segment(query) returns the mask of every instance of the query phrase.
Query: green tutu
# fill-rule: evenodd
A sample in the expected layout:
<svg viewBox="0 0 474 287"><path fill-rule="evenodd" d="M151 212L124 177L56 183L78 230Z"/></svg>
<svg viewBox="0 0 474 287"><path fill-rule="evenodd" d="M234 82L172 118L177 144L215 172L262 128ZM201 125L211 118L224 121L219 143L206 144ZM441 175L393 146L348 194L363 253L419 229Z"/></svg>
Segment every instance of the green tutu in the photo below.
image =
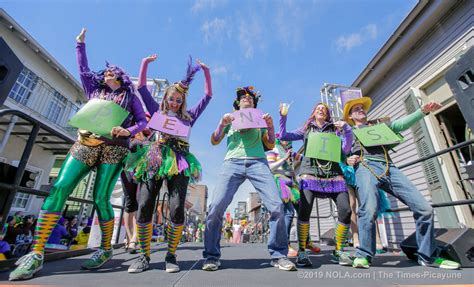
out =
<svg viewBox="0 0 474 287"><path fill-rule="evenodd" d="M159 144L153 143L138 149L135 153L131 154L126 164L126 170L133 175L133 179L138 182L145 182L151 179L170 178L181 173L190 178L192 183L200 180L202 172L201 164L193 154L189 152L185 152L177 153L166 144Z"/></svg>

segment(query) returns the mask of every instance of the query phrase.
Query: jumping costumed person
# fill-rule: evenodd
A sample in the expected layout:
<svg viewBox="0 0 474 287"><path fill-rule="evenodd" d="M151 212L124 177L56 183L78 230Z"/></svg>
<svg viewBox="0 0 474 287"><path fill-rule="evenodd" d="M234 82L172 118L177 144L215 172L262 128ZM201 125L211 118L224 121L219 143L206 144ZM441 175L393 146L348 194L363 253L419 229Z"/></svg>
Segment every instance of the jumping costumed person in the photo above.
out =
<svg viewBox="0 0 474 287"><path fill-rule="evenodd" d="M310 227L309 221L315 198L330 198L336 203L338 214L338 221L335 230L336 242L336 246L332 256L332 261L341 265L351 265L352 261L348 254L343 252L343 248L347 239L349 230L351 213L349 202L349 195L342 169L339 163L314 158L304 157L301 164L297 178L299 182L300 192L301 197L299 206L297 227L299 250L296 265L306 267L312 266L312 263L305 251ZM286 131L286 124L287 116L282 114L282 110L280 107L280 140L286 140L291 141L300 140L304 140L304 148L305 152L309 149L308 144L308 137L310 133L334 133L341 138L341 148L342 158L350 152L353 137L351 128L347 123L342 121L332 122L329 109L324 103L319 103L314 107L310 116L302 127L296 130L289 132Z"/></svg>
<svg viewBox="0 0 474 287"><path fill-rule="evenodd" d="M135 180L141 183L137 216L137 232L140 256L128 269L128 273L138 273L149 269L151 239L152 235L152 219L155 202L163 182L167 182L169 197L171 222L167 227L168 249L165 259L165 266L166 272L179 272L180 268L176 259L176 251L181 238L184 227L185 213L185 201L189 180L195 181L199 179L201 174L201 165L190 151L189 136L176 136L160 132L155 132L155 137L150 145L146 146L142 157L136 160L129 170L133 170ZM161 105L155 102L146 86L146 73L148 64L156 59L156 54L143 59L140 70L139 79L139 91L148 110L151 114L160 113L165 116L174 117L191 127L193 126L212 98L212 88L209 68L200 61L198 66L193 66L191 57L188 63L187 73L184 79L170 86L166 89ZM201 68L204 72L205 80L205 94L193 108L188 109L186 104L189 87L195 75Z"/></svg>
<svg viewBox="0 0 474 287"><path fill-rule="evenodd" d="M42 268L43 263L44 247L52 231L60 217L66 200L81 180L92 170L96 169L96 179L94 184L93 197L95 208L97 212L102 235L99 249L87 260L82 265L82 269L98 269L112 258L112 250L111 241L114 224L114 213L109 199L123 166L122 162L129 152L129 138L142 130L146 125L145 115L139 99L135 96L133 85L128 76L121 68L108 64L105 70L93 73L89 68L85 48L85 34L87 30L83 29L76 39L77 43L76 50L80 76L84 90L89 99L99 99L112 102L130 113L123 123L111 130L112 139L94 134L86 130L79 130L79 138L70 150L62 166L58 176L50 192L43 205L39 214L31 252L19 259L17 263L18 267L10 273L10 280L29 279ZM138 123L131 126L132 121Z"/></svg>

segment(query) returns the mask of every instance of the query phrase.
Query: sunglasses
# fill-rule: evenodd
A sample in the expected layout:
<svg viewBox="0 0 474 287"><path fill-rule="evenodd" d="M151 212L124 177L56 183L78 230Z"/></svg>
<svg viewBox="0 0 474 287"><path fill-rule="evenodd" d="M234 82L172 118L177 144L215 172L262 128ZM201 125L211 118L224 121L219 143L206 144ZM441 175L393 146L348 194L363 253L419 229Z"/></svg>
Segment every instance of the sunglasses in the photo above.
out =
<svg viewBox="0 0 474 287"><path fill-rule="evenodd" d="M178 104L182 104L183 102L184 101L180 98L175 99L170 97L168 97L167 100L168 103L171 103L176 102Z"/></svg>

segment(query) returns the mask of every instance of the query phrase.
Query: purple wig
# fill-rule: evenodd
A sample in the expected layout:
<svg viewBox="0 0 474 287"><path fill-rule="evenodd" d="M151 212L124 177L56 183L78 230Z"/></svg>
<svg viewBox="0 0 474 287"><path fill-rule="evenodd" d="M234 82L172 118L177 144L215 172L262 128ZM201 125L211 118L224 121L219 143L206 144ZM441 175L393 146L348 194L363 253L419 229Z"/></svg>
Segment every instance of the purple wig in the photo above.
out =
<svg viewBox="0 0 474 287"><path fill-rule="evenodd" d="M123 69L117 66L113 65L112 65L106 61L106 69L95 72L92 71L88 72L89 76L92 80L96 84L102 87L106 86L105 85L104 74L107 71L111 71L115 74L117 79L120 83L121 87L127 90L133 90L133 84L128 75Z"/></svg>

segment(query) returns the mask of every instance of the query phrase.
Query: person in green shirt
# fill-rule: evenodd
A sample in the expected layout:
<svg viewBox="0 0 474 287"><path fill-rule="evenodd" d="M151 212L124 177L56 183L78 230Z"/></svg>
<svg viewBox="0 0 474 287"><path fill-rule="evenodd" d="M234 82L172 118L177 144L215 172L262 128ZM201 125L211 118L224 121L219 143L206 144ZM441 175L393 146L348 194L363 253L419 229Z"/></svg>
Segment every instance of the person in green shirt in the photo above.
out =
<svg viewBox="0 0 474 287"><path fill-rule="evenodd" d="M416 237L418 248L418 263L423 266L428 266L446 269L458 269L461 264L442 258L436 257L436 249L434 237L434 214L433 209L423 196L410 181L393 163L388 152L391 146L381 145L366 147L356 140L352 149L352 155L347 160L348 164L355 167L355 186L359 201L358 220L359 237L360 245L357 250L356 257L353 262L353 268L369 268L370 263L376 252L376 220L377 216L378 188L394 196L408 206L413 213L416 224ZM352 125L354 129L366 127L381 122L379 121L368 121L367 114L372 102L369 97L361 97L345 101L342 119ZM429 102L413 113L392 122L385 119L384 121L393 132L398 133L408 129L430 112L437 110L442 106L435 102Z"/></svg>
<svg viewBox="0 0 474 287"><path fill-rule="evenodd" d="M266 158L265 149L270 150L274 148L275 140L273 121L269 114L264 114L263 118L267 124L267 128L255 128L236 130L231 127L233 116L228 113L223 116L217 128L211 136L211 141L213 145L219 144L227 134L227 151L206 220L204 239L205 249L203 253L205 260L202 269L208 271L215 271L220 267L220 248L221 232L224 214L240 185L247 179L252 183L262 199L263 203L270 213L270 232L268 247L272 259L271 265L280 269L288 271L296 270L294 263L287 259L288 247L288 240L284 216L284 206L279 196L278 190ZM234 104L234 110L256 108L260 94L252 87L237 88L237 98Z"/></svg>

